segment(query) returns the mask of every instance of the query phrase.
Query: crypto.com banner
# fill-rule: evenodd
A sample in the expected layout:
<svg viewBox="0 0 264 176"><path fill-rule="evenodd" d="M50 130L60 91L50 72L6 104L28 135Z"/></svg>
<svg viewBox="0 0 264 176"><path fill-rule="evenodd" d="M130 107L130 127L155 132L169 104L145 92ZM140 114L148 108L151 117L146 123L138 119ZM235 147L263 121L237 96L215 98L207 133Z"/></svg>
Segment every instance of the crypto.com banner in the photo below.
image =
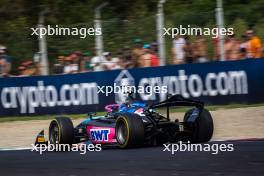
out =
<svg viewBox="0 0 264 176"><path fill-rule="evenodd" d="M104 110L104 106L108 104L125 102L126 94L119 91L119 87L134 86L133 90L137 92L137 98L146 101L160 101L166 99L167 93L174 94L180 94L184 97L189 98L199 99L208 104L250 103L264 102L263 90L264 84L264 59L252 60L248 60L224 62L218 62L199 64L177 65L160 67L110 71L85 73L66 75L24 77L0 78L0 94L1 98L0 107L0 116L19 115L26 115L53 114L84 113ZM143 87L145 90L138 90Z"/></svg>

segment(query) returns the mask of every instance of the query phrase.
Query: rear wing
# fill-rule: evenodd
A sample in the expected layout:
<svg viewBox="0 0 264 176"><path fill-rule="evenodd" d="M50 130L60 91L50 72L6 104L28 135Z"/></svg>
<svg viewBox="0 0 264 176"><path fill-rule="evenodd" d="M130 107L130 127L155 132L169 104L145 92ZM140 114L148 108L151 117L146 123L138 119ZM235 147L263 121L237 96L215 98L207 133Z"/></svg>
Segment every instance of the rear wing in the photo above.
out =
<svg viewBox="0 0 264 176"><path fill-rule="evenodd" d="M180 95L174 95L167 98L167 99L158 103L155 103L149 107L150 109L157 108L166 107L167 109L167 117L168 121L170 119L169 114L169 107L174 106L194 106L200 109L203 109L204 105L204 103L200 101L188 99L185 98Z"/></svg>
<svg viewBox="0 0 264 176"><path fill-rule="evenodd" d="M154 103L150 108L158 108L163 107L180 106L194 106L198 108L202 108L204 107L204 103L200 101L183 98L181 95L174 95L170 97L163 101L158 103Z"/></svg>

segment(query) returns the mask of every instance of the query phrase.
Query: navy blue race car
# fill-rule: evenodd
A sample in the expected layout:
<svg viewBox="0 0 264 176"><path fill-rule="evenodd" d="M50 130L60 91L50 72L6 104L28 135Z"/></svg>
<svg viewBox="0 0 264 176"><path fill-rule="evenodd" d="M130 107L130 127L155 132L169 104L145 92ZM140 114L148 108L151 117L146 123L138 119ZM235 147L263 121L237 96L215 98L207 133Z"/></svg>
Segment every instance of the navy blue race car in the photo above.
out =
<svg viewBox="0 0 264 176"><path fill-rule="evenodd" d="M122 148L126 148L139 147L149 145L160 145L168 142L187 141L194 143L206 142L210 140L213 134L214 127L213 120L209 111L204 108L204 103L194 100L186 99L179 95L169 96L165 101L149 105L145 102L137 101L131 95L129 102L120 105L114 104L106 106L106 114L103 116L96 116L95 113L89 113L88 117L78 125L75 128L70 118L66 117L57 117L51 121L49 128L49 143L70 144L75 144L85 142L90 142L95 144L110 145L116 145ZM170 108L178 106L189 106L194 107L185 113L182 123L177 120L172 121L170 118ZM42 131L37 135L36 143L44 143L48 142L44 138L44 131ZM166 115L163 115L157 111L163 108Z"/></svg>

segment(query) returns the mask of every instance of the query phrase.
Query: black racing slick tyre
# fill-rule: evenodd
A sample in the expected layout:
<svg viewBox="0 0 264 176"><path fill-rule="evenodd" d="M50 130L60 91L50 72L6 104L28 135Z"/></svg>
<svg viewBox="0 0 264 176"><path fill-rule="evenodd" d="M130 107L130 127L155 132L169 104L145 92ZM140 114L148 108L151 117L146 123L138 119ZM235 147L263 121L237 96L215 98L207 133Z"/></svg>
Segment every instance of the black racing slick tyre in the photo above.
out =
<svg viewBox="0 0 264 176"><path fill-rule="evenodd" d="M55 143L62 144L72 144L74 139L74 129L73 124L70 118L64 117L58 117L51 121L49 128L49 140L51 144L57 144Z"/></svg>
<svg viewBox="0 0 264 176"><path fill-rule="evenodd" d="M199 116L195 121L193 125L193 130L191 135L190 136L190 141L194 143L196 143L209 142L212 137L214 129L214 126L212 117L210 113L207 109L202 109L202 110L199 115ZM184 122L188 122L187 121L191 114L193 109L192 109L185 114L184 118Z"/></svg>
<svg viewBox="0 0 264 176"><path fill-rule="evenodd" d="M119 116L116 121L115 131L117 143L119 144L120 148L130 148L139 147L143 145L144 141L144 125L142 120L141 117L135 114L123 114Z"/></svg>

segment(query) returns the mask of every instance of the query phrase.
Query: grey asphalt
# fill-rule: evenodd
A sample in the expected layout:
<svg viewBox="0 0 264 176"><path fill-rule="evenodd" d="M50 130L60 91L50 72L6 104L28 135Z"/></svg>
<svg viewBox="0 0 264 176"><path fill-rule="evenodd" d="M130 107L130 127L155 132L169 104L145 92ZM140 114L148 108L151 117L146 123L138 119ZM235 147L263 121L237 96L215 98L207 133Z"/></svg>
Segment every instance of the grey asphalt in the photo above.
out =
<svg viewBox="0 0 264 176"><path fill-rule="evenodd" d="M89 152L82 156L77 152L47 152L40 156L37 152L25 151L0 151L0 175L3 176L13 175L30 176L77 176L81 175L92 176L163 176L227 176L264 176L264 140L262 141L245 141L221 142L222 143L234 143L234 152L224 152L214 155L209 152L177 152L173 155L169 152L163 152L164 147L155 147L123 150L119 149L105 149L100 152Z"/></svg>

